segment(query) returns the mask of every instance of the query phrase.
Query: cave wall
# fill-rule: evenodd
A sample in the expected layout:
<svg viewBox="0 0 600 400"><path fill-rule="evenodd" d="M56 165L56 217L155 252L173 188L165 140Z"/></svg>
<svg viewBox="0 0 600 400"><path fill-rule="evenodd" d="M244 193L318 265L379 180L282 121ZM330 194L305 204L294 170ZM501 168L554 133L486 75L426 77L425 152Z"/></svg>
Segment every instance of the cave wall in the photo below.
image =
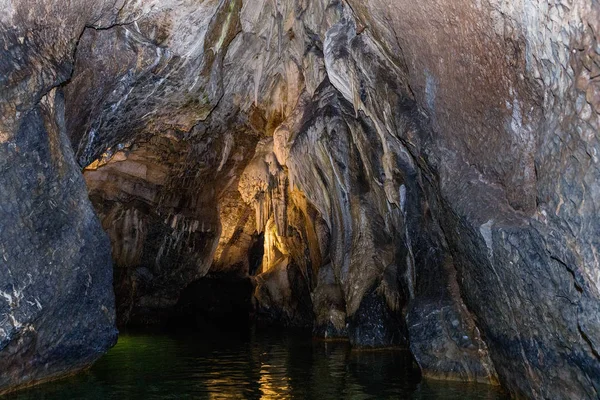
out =
<svg viewBox="0 0 600 400"><path fill-rule="evenodd" d="M127 3L122 10L123 15L130 13L130 21L105 30L84 29L78 44L74 74L66 87L67 125L79 163L87 167L85 174L92 200L111 239L116 268L117 312L120 324L160 322L177 301L182 288L206 274L247 274L251 268L248 253L259 241L253 209L242 201L237 190L237 182L245 165L253 155L258 138L270 136L278 125L292 112L305 86L316 88L325 75L322 56L315 42L341 11L340 4L327 5L317 2L297 7L290 3L255 5L233 1L198 4L178 3L176 8L168 4L148 4L132 11ZM292 287L284 298L292 302L285 313L286 324L307 326L312 323L310 300L304 302L305 316L297 319L288 314L297 308L293 289L308 295L307 288ZM206 235L204 245L190 246L189 229L194 223L198 228L219 225L215 235ZM168 137L175 147L153 145L157 137ZM162 244L160 236L176 238ZM297 251L302 251L303 241L296 241ZM183 179L184 174L195 174L194 179ZM289 276L294 277L299 270L292 268ZM182 226L171 226L172 221L180 221ZM203 163L196 163L194 157L204 159Z"/></svg>
<svg viewBox="0 0 600 400"><path fill-rule="evenodd" d="M313 328L315 334L326 338L348 337L353 345L364 347L383 347L410 344L426 375L431 377L496 382L496 375L480 333L460 295L453 260L438 223L429 213L421 174L413 159L400 140L380 138L372 121L350 103L326 79L312 97L304 96L297 109L275 132L272 140L265 141L240 180L240 189L246 202L255 206L258 219L266 229L265 247L276 247L272 257L264 256L263 269L279 271L299 268L310 290L315 322ZM273 272L261 276L260 286L293 287L291 279L281 281L281 275ZM414 103L404 103L398 111L398 121L405 126L415 123ZM292 210L298 208L311 217L292 222ZM291 314L284 295L276 308ZM293 252L296 247L304 247L305 252ZM293 235L303 231L307 234Z"/></svg>
<svg viewBox="0 0 600 400"><path fill-rule="evenodd" d="M65 120L65 100L60 85L70 77L77 38L86 24L102 27L114 20L116 10L109 1L71 3L67 6L32 1L16 2L2 1L0 23L0 233L1 248L0 266L0 391L56 377L85 368L97 359L115 343L116 337L109 242L87 197L87 191L69 141ZM48 23L43 22L47 15L52 15L54 19Z"/></svg>
<svg viewBox="0 0 600 400"><path fill-rule="evenodd" d="M262 230L265 246L263 260L253 279L258 309L265 318L291 325L312 325L319 336L347 336L358 346L408 345L426 377L501 383L512 395L537 398L596 398L600 387L600 270L597 259L597 159L599 120L598 2L593 1L394 1L202 1L76 1L64 6L22 0L0 2L5 13L0 18L1 145L3 153L2 243L33 243L2 258L7 265L0 355L12 371L0 388L51 376L92 362L114 339L108 242L87 200L78 168L84 168L92 201L113 245L119 314L149 320L176 303L182 288L211 271L244 276L252 270L248 256ZM67 335L59 350L45 354L55 365L44 370L27 340L36 335L40 350L53 348L54 325ZM67 319L60 306L81 293L88 298ZM62 264L48 267L56 284L40 271L54 249ZM48 307L20 295L44 296L56 290ZM54 356L78 348L69 359ZM91 323L103 328L87 334ZM23 360L32 372L23 376Z"/></svg>
<svg viewBox="0 0 600 400"><path fill-rule="evenodd" d="M10 142L3 143L0 152L2 221L0 228L2 247L0 278L1 313L0 332L0 391L8 386L20 385L61 375L68 371L81 369L97 359L116 342L116 336L109 243L87 198L86 188L74 159L66 133L62 115L64 104L60 91L54 89L40 99L39 103L26 113Z"/></svg>
<svg viewBox="0 0 600 400"><path fill-rule="evenodd" d="M413 4L403 2L387 7L376 1L352 5L361 26L367 26L385 47L382 59L400 54L400 69L407 71L408 83L429 128L429 135L408 135L403 138L433 188L427 200L435 217L439 220L457 268L461 292L487 344L501 383L513 394L543 398L596 397L598 385L598 294L595 231L596 166L595 155L598 125L596 86L587 76L593 71L597 39L598 3L548 4L544 2L455 4L432 2ZM330 79L348 99L355 98L352 88L372 86L372 93L385 93L386 87L376 90L382 75L370 75L373 70L356 55L340 57L333 52L333 64L339 63L339 78L328 68ZM400 133L394 123L391 99L367 95L358 105L390 133Z"/></svg>

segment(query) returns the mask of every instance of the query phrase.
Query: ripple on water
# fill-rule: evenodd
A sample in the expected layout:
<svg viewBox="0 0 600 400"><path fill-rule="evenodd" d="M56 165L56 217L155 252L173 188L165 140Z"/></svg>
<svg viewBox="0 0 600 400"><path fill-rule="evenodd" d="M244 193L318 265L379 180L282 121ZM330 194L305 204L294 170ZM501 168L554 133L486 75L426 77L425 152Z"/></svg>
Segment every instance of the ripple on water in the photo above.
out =
<svg viewBox="0 0 600 400"><path fill-rule="evenodd" d="M8 399L24 400L35 399L242 399L275 399L288 398L325 400L330 399L387 399L498 400L507 398L494 387L443 382L422 381L408 353L403 351L352 352L346 343L313 342L309 336L270 332L261 332L249 335L196 333L176 336L161 334L123 334L117 345L88 371L73 377L39 386L9 395Z"/></svg>

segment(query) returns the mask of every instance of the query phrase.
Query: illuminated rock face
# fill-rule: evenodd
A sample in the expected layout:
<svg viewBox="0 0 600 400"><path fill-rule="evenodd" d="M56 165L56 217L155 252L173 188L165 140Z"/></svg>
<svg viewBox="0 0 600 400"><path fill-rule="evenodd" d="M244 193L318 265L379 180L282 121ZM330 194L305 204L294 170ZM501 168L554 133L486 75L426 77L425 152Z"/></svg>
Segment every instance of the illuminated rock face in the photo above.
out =
<svg viewBox="0 0 600 400"><path fill-rule="evenodd" d="M1 388L53 376L89 364L111 344L115 336L109 246L103 227L111 242L119 323L160 323L183 301L194 304L193 289L207 286L202 276L251 279L258 318L285 325L311 326L316 336L349 338L355 346L380 347L408 345L426 377L498 382L515 396L543 398L595 398L600 390L600 268L598 264L598 212L599 53L600 7L594 2L513 2L381 1L204 1L76 1L61 6L48 1L0 1L0 95L1 243L0 352ZM76 162L82 168L99 221L91 210Z"/></svg>
<svg viewBox="0 0 600 400"><path fill-rule="evenodd" d="M216 270L221 258L227 258L229 270L235 267L231 256L242 257L227 246L227 239L236 233L236 226L223 230L218 205L238 192L235 177L250 156L244 147L251 148L256 141L242 133L237 143L221 141L208 144L195 137L184 138L175 134L153 137L147 142L132 145L105 156L106 161L95 162L84 171L91 201L95 205L102 225L111 240L118 322L119 326L163 323L177 302L181 291L190 283L206 274L214 261ZM240 233L235 242L247 252L251 239L251 231L245 243ZM243 273L247 273L249 266L239 265ZM230 152L228 160L222 159L223 152ZM200 147L202 152L200 158L197 152ZM229 223L223 216L224 223Z"/></svg>

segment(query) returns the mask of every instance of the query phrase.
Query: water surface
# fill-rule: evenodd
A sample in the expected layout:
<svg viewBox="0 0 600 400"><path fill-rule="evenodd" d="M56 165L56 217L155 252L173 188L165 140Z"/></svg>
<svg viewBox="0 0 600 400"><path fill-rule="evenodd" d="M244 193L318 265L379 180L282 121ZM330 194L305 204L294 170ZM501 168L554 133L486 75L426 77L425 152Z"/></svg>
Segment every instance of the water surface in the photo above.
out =
<svg viewBox="0 0 600 400"><path fill-rule="evenodd" d="M122 334L116 346L89 370L73 377L42 385L6 396L9 399L27 400L34 399L283 399L389 399L498 400L506 398L496 388L484 385L471 385L421 380L418 372L408 353L400 350L351 351L346 343L329 343L311 340L310 336L295 333L270 331L253 332L244 334L204 333L190 333L182 335L152 334Z"/></svg>

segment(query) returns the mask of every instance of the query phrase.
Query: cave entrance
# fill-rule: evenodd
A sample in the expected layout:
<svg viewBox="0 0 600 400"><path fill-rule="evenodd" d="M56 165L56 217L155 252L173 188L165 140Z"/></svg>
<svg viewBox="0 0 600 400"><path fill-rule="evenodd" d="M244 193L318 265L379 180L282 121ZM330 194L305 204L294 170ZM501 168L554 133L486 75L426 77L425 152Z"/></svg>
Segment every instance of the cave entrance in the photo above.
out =
<svg viewBox="0 0 600 400"><path fill-rule="evenodd" d="M380 229L382 218L389 218L388 224L402 225L402 211L396 208L387 215L368 219L364 213L381 212L366 201L373 190L367 184L363 161L343 121L334 120L335 132L352 147L333 165L340 170L325 170L330 158L304 160L306 149L298 155L301 166L285 165L275 139L247 130L219 135L173 130L114 146L85 168L83 172L90 198L111 241L118 327L180 325L199 326L208 321L229 326L245 326L257 322L280 326L312 329L313 334L321 338L350 340L356 346L368 347L409 346L403 312L410 294L407 288L408 267L406 245L390 236L399 228ZM319 192L305 192L290 179L301 172L315 174L303 185L319 187ZM352 203L342 188L328 188L340 173L345 173L349 191L354 190ZM323 97L329 98L337 92L325 84ZM379 199L386 201L385 193L377 187ZM368 137L371 133L366 125L361 132ZM328 108L318 115L329 116L332 111ZM350 104L342 103L339 107L350 110Z"/></svg>
<svg viewBox="0 0 600 400"><path fill-rule="evenodd" d="M302 193L290 189L282 167L266 154L264 142L255 142L254 156L235 162L208 158L198 164L199 155L175 137L154 137L150 141L121 146L83 170L91 200L112 243L118 324L126 329L117 346L93 368L109 371L109 376L137 376L138 363L144 365L144 376L155 374L154 393L187 394L186 384L192 380L202 382L201 393L267 398L318 396L335 399L347 384L354 396L385 396L392 393L408 395L419 389L420 373L407 349L384 352L354 353L346 339L345 303L341 287L336 284L330 257L325 255L331 235L320 214ZM382 304L373 295L360 311L363 315L380 312ZM158 325L177 331L177 336L140 333ZM310 375L323 374L322 364L328 365L326 379L307 386ZM108 380L102 390L122 390L125 381ZM163 386L165 370L182 388L170 389ZM128 355L127 371L119 372L123 367L120 355ZM370 331L379 334L377 326L361 320ZM193 368L177 359L193 360ZM313 341L313 336L335 341ZM326 321L313 330L316 321ZM214 144L217 155L222 147ZM358 344L364 338L354 337Z"/></svg>
<svg viewBox="0 0 600 400"><path fill-rule="evenodd" d="M197 149L204 144L199 140L185 140L176 133L171 133L154 136L148 140L118 146L105 152L103 156L84 169L84 177L88 187L90 198L111 241L118 325L122 327L131 326L154 326L185 322L184 315L193 321L198 317L222 323L246 325L252 312L252 297L253 285L250 279L250 262L254 273L260 266L260 235L256 232L252 209L241 200L236 184L247 160L232 160L221 166L223 173L217 171L220 161L216 155L226 143L221 143L205 149ZM250 139L245 145L251 147L253 143Z"/></svg>
<svg viewBox="0 0 600 400"><path fill-rule="evenodd" d="M229 137L206 144L206 138L193 139L171 132L166 135L156 135L147 140L118 145L87 166L83 172L91 201L111 241L118 327L179 326L199 326L209 322L229 327L246 326L255 321L290 327L311 327L315 318L310 290L316 285L318 270L322 260L317 233L318 214L299 193L292 194L295 201L289 201L287 180L283 177L278 187L270 174L265 143L249 135L233 145ZM319 225L321 240L328 238L322 220Z"/></svg>

